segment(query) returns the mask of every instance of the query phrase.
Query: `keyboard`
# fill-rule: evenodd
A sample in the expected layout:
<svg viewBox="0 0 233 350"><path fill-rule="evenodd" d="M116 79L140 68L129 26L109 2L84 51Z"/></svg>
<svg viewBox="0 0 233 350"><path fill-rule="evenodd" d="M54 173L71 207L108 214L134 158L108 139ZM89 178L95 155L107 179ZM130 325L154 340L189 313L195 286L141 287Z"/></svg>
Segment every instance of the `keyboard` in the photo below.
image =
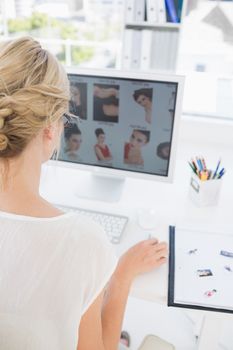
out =
<svg viewBox="0 0 233 350"><path fill-rule="evenodd" d="M121 238L125 228L128 221L128 217L121 215L112 214L104 212L95 211L81 208L65 206L58 205L54 205L58 208L64 211L65 212L75 212L78 214L84 215L102 226L105 232L111 243L116 244L120 243Z"/></svg>

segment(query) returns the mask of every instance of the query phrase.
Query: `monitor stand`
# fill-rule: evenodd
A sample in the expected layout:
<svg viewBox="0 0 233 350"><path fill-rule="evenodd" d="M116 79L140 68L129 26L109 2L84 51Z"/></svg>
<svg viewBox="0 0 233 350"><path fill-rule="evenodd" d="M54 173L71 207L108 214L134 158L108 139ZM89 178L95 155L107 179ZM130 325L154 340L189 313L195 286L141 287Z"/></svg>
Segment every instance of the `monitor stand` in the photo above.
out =
<svg viewBox="0 0 233 350"><path fill-rule="evenodd" d="M95 200L110 202L116 202L120 200L123 189L125 182L125 178L108 175L98 174L98 172L92 172L85 176L85 183L76 191L76 195L79 197L88 199Z"/></svg>

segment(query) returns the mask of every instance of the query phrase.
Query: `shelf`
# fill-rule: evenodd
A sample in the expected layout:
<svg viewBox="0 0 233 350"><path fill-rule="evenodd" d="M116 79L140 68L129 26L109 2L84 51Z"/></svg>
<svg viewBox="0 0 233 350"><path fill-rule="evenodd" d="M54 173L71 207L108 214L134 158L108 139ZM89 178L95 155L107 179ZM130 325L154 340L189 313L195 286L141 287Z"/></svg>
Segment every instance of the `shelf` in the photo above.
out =
<svg viewBox="0 0 233 350"><path fill-rule="evenodd" d="M148 28L167 28L171 29L178 30L180 29L181 25L180 23L172 23L168 22L164 23L149 23L145 21L146 22L139 22L141 23L135 22L126 23L125 26L131 28L129 27Z"/></svg>

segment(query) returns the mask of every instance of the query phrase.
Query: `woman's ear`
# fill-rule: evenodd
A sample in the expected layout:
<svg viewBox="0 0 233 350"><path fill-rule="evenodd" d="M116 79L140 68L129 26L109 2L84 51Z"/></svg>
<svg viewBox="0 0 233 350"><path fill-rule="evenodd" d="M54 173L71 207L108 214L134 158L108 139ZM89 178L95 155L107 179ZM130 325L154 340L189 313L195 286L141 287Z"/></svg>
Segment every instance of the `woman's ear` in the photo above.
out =
<svg viewBox="0 0 233 350"><path fill-rule="evenodd" d="M51 125L49 126L44 128L43 133L44 138L50 141L54 138L54 130L51 129L54 129Z"/></svg>
<svg viewBox="0 0 233 350"><path fill-rule="evenodd" d="M55 143L57 143L61 136L63 129L63 124L58 121L48 126L43 129L43 136L46 142L47 141L55 141Z"/></svg>
<svg viewBox="0 0 233 350"><path fill-rule="evenodd" d="M43 161L46 161L51 158L51 157L55 150L59 148L60 144L60 139L63 127L63 123L56 122L46 127L42 130L43 143L44 153Z"/></svg>

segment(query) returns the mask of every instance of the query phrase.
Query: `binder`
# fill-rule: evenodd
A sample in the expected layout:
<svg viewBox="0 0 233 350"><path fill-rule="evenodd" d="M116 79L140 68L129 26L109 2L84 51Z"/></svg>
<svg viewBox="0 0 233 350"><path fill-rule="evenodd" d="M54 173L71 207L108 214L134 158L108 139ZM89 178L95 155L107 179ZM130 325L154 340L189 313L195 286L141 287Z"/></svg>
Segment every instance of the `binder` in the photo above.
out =
<svg viewBox="0 0 233 350"><path fill-rule="evenodd" d="M158 21L158 13L157 4L157 0L146 0L146 12L147 22L153 24L157 23Z"/></svg>
<svg viewBox="0 0 233 350"><path fill-rule="evenodd" d="M207 310L216 312L233 313L233 285L232 281L233 271L233 234L225 234L222 232L212 232L179 228L170 225L169 230L169 266L168 289L168 306L172 306L184 308Z"/></svg>
<svg viewBox="0 0 233 350"><path fill-rule="evenodd" d="M143 30L133 30L132 44L131 55L131 68L135 70L136 70L140 68L140 62L141 52L140 54L141 49L142 31Z"/></svg>
<svg viewBox="0 0 233 350"><path fill-rule="evenodd" d="M171 33L171 31L166 28L163 28L163 30L161 30L161 35L160 39L161 41L160 51L161 59L161 63L160 70L163 71L170 70L169 64L169 60L171 53L171 49L169 40Z"/></svg>
<svg viewBox="0 0 233 350"><path fill-rule="evenodd" d="M134 17L135 11L135 1L137 0L126 0L125 15L125 22L128 23L134 22L135 16Z"/></svg>
<svg viewBox="0 0 233 350"><path fill-rule="evenodd" d="M179 36L179 32L175 30L171 30L168 34L168 41L167 46L168 44L167 62L167 70L169 70L171 72L175 72L176 66L177 56L178 42Z"/></svg>
<svg viewBox="0 0 233 350"><path fill-rule="evenodd" d="M151 66L155 69L162 72L167 71L168 67L167 66L167 61L170 57L170 49L169 45L168 40L170 33L170 31L166 28L158 28L154 33L153 38L153 42L151 58L152 63Z"/></svg>
<svg viewBox="0 0 233 350"><path fill-rule="evenodd" d="M134 19L136 23L140 23L144 21L145 19L145 0L135 0L135 17Z"/></svg>
<svg viewBox="0 0 233 350"><path fill-rule="evenodd" d="M157 0L157 10L158 22L161 23L166 23L166 15L165 0Z"/></svg>
<svg viewBox="0 0 233 350"><path fill-rule="evenodd" d="M183 4L183 0L175 0L175 5L177 10L177 14L178 16L179 22L181 22L182 10Z"/></svg>
<svg viewBox="0 0 233 350"><path fill-rule="evenodd" d="M141 70L149 70L151 65L151 53L152 41L152 37L153 31L149 29L143 29L142 32L142 37L141 42L142 42L141 46L141 50L140 65Z"/></svg>
<svg viewBox="0 0 233 350"><path fill-rule="evenodd" d="M169 1L166 0L167 18L168 23L169 22L180 23L181 21L182 14L183 0L171 0L172 3L170 7L172 12L172 8L174 5L175 13L176 18L177 16L177 21L172 19L169 13L170 10L168 9L169 3L168 5Z"/></svg>
<svg viewBox="0 0 233 350"><path fill-rule="evenodd" d="M160 39L161 35L161 30L159 29L155 31L153 37L153 44L151 48L151 68L153 69L160 70L160 64L161 58L160 51L161 43Z"/></svg>
<svg viewBox="0 0 233 350"><path fill-rule="evenodd" d="M179 21L176 8L175 5L174 0L165 0L166 7L167 13L167 18L168 22L176 23L180 22Z"/></svg>
<svg viewBox="0 0 233 350"><path fill-rule="evenodd" d="M125 69L131 69L132 59L132 52L133 38L134 30L132 29L126 29L124 33L124 40L122 54L122 67Z"/></svg>

